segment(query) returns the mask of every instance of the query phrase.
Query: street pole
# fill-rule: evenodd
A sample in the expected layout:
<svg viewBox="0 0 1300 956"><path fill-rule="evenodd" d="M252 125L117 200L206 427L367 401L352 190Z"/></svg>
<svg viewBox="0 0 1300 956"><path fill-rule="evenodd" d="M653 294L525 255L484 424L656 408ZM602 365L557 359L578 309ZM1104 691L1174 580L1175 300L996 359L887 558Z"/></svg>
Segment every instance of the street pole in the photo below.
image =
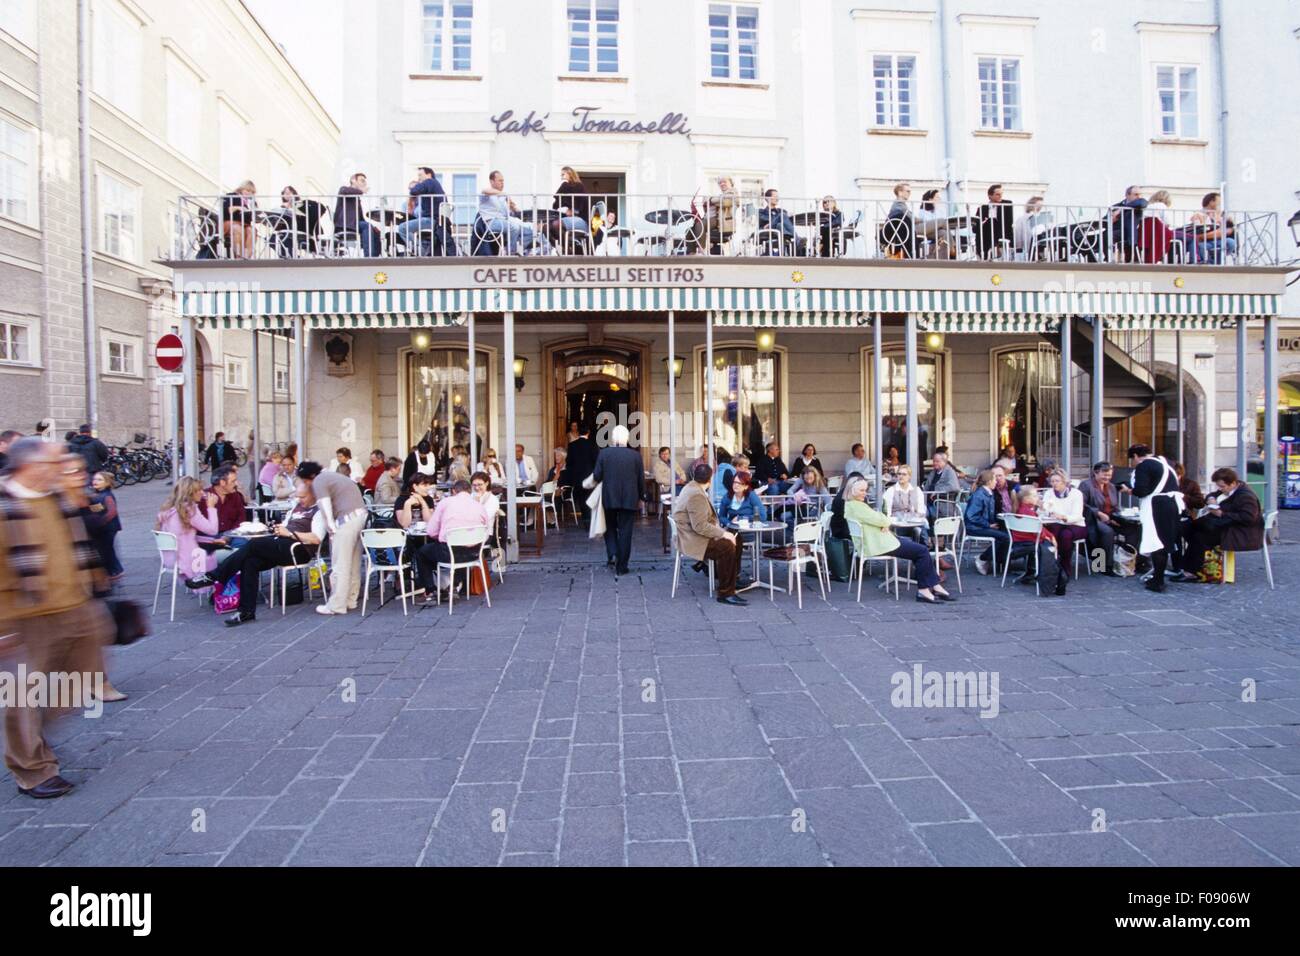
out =
<svg viewBox="0 0 1300 956"><path fill-rule="evenodd" d="M98 431L98 361L94 293L94 260L93 237L94 210L91 194L91 180L93 172L91 157L90 72L91 49L90 31L90 0L78 0L78 83L80 204L83 323L86 400L86 419L94 434ZM187 430L192 434L194 430L192 426Z"/></svg>

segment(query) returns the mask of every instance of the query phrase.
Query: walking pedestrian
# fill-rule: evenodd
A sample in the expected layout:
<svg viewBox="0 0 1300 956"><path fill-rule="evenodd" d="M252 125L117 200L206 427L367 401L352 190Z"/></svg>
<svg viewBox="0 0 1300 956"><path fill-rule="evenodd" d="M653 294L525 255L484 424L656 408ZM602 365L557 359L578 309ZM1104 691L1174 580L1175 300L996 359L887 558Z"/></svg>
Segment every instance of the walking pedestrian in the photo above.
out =
<svg viewBox="0 0 1300 956"><path fill-rule="evenodd" d="M29 676L44 674L49 687L51 675L72 674L88 676L93 685L103 681L102 646L115 633L112 617L95 595L108 589L95 547L84 527L76 504L63 492L62 469L65 446L32 438L19 439L11 446L5 472L0 479L0 621L4 621L0 646L19 656ZM70 700L44 700L41 706L12 706L4 709L5 764L14 775L20 793L38 799L57 798L71 791L75 786L60 775L59 761L43 735L47 722L69 708Z"/></svg>
<svg viewBox="0 0 1300 956"><path fill-rule="evenodd" d="M611 432L611 445L600 450L590 479L592 486L599 482L602 487L601 501L605 512L606 528L604 538L607 555L607 565L614 567L616 576L628 575L634 523L640 508L644 474L642 458L638 452L628 447L630 435L626 426L618 425Z"/></svg>

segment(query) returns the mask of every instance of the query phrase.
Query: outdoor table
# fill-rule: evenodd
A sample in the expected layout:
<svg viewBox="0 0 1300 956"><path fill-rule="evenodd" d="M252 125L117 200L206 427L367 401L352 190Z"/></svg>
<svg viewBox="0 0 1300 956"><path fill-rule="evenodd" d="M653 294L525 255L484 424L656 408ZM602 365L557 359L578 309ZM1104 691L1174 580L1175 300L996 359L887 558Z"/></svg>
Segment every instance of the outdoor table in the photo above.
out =
<svg viewBox="0 0 1300 956"><path fill-rule="evenodd" d="M647 212L644 217L647 222L657 225L673 226L693 218L693 214L689 210L675 209L662 209Z"/></svg>
<svg viewBox="0 0 1300 956"><path fill-rule="evenodd" d="M753 572L751 583L740 591L746 591L761 587L770 591L785 590L761 579L761 569L760 556L763 535L787 531L784 522L774 521L749 521L743 524L735 521L728 524L728 529L743 535L752 535L749 544L752 552Z"/></svg>

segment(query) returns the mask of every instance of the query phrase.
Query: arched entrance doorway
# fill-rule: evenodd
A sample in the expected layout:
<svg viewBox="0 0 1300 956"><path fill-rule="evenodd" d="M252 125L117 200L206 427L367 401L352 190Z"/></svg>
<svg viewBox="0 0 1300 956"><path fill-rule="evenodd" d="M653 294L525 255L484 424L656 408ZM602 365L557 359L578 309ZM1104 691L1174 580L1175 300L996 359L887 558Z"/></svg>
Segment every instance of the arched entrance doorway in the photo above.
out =
<svg viewBox="0 0 1300 956"><path fill-rule="evenodd" d="M584 428L596 429L599 418L603 413L613 414L615 420L632 426L636 420L633 416L649 409L643 372L648 361L648 346L643 343L620 340L607 340L597 344L584 340L552 343L545 348L551 386L547 397L548 449L567 445L570 422L577 422Z"/></svg>

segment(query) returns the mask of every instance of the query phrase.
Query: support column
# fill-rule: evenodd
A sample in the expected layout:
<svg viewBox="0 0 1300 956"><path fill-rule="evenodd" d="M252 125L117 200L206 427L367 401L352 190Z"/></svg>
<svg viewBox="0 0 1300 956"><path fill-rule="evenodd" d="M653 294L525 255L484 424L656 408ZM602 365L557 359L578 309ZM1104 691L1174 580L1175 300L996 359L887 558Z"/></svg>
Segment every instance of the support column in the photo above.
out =
<svg viewBox="0 0 1300 956"><path fill-rule="evenodd" d="M1181 330L1176 330L1175 335L1176 409L1178 427L1177 460L1183 464L1189 478L1195 476L1199 470L1190 466L1186 459L1185 430L1185 394L1183 376L1183 335Z"/></svg>
<svg viewBox="0 0 1300 956"><path fill-rule="evenodd" d="M908 313L906 319L905 336L907 445L906 454L906 462L913 470L913 474L919 477L922 473L922 466L918 459L919 449L918 421L916 395L918 373L917 332L917 321L915 313Z"/></svg>
<svg viewBox="0 0 1300 956"><path fill-rule="evenodd" d="M1072 371L1073 367L1072 346L1072 315L1062 315L1060 326L1060 388L1061 466L1068 476L1072 474L1073 456L1072 440L1073 424L1072 393Z"/></svg>
<svg viewBox="0 0 1300 956"><path fill-rule="evenodd" d="M257 502L258 480L262 464L261 457L261 441L260 418L261 401L260 384L260 332L256 327L252 330L251 351L251 374L252 414L252 444L248 457L252 477L250 481L249 489L253 501Z"/></svg>
<svg viewBox="0 0 1300 956"><path fill-rule="evenodd" d="M670 482L668 492L671 496L675 490L677 438L676 421L676 388L675 365L675 311L668 310L668 353L666 362L669 393L669 417Z"/></svg>
<svg viewBox="0 0 1300 956"><path fill-rule="evenodd" d="M1262 506L1265 513L1278 509L1278 473L1279 469L1278 426L1278 377L1277 358L1278 346L1277 319L1275 315L1269 315L1265 317L1264 340L1265 378L1265 399L1264 446L1263 455L1267 477L1266 496ZM1244 472L1240 477L1245 478Z"/></svg>
<svg viewBox="0 0 1300 956"><path fill-rule="evenodd" d="M1095 315L1090 317L1092 327L1093 351L1092 379L1091 383L1090 448L1092 462L1106 460L1106 449L1104 415L1104 347L1105 341L1104 320L1102 316Z"/></svg>
<svg viewBox="0 0 1300 956"><path fill-rule="evenodd" d="M468 356L467 360L468 378L468 395L470 430L469 446L466 450L472 469L479 460L478 447L477 416L476 346L476 336L475 313L469 312L467 318ZM513 448L510 455L513 462ZM455 443L453 434L452 443Z"/></svg>
<svg viewBox="0 0 1300 956"><path fill-rule="evenodd" d="M1237 439L1237 452L1236 461L1238 474L1244 481L1247 475L1248 450L1246 442L1248 415L1250 411L1248 406L1246 371L1247 337L1247 321L1244 317L1237 320L1236 340L1237 352L1236 377Z"/></svg>
<svg viewBox="0 0 1300 956"><path fill-rule="evenodd" d="M873 332L873 346L872 385L874 392L873 413L874 419L870 425L872 438L875 450L875 495L874 499L878 507L883 497L883 444L884 440L883 417L881 413L882 392L881 377L883 366L882 337L883 314L878 312L875 317ZM914 467L914 474L919 474Z"/></svg>
<svg viewBox="0 0 1300 956"><path fill-rule="evenodd" d="M184 474L197 477L199 472L198 429L197 417L198 403L196 391L197 387L197 379L196 370L201 359L196 339L195 320L191 315L182 316L181 329L184 352L184 435L183 444Z"/></svg>
<svg viewBox="0 0 1300 956"><path fill-rule="evenodd" d="M713 346L714 313L709 311L706 315L706 338L705 393L703 404L703 417L706 430L706 440L708 448L708 463L712 468L715 464L714 434L712 428L712 412L714 389L714 369Z"/></svg>
<svg viewBox="0 0 1300 956"><path fill-rule="evenodd" d="M507 496L506 508L507 516L507 539L506 552L508 561L518 561L517 525L517 493L518 471L514 464L516 397L514 377L515 344L514 337L514 313L508 310L504 315L505 431L505 447L508 451L510 466L505 469Z"/></svg>
<svg viewBox="0 0 1300 956"><path fill-rule="evenodd" d="M295 396L295 435L298 448L298 459L299 463L308 459L307 441L306 374L306 360L307 356L305 337L306 333L305 320L301 315L294 318L295 349L297 360L297 374L294 378Z"/></svg>

